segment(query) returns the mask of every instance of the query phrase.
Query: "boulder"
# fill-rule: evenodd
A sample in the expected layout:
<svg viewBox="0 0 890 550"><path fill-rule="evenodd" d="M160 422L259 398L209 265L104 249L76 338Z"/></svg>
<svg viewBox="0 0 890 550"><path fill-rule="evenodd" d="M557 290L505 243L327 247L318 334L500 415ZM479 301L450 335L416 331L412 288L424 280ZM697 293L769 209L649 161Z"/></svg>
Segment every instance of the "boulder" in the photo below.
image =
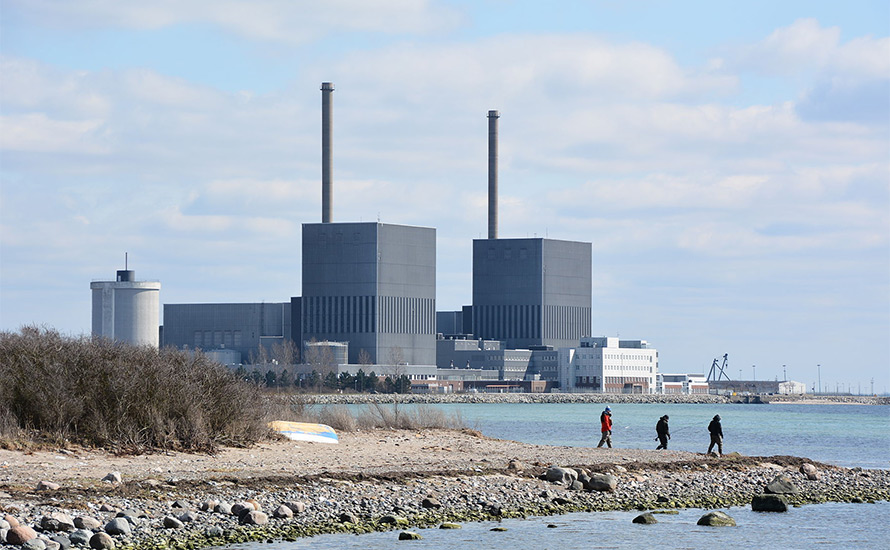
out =
<svg viewBox="0 0 890 550"><path fill-rule="evenodd" d="M421 506L426 509L438 509L442 507L442 504L436 498L432 497L427 497L422 500Z"/></svg>
<svg viewBox="0 0 890 550"><path fill-rule="evenodd" d="M585 484L585 488L589 491L614 491L617 486L617 479L613 476L609 474L598 474L596 473L591 475L589 480Z"/></svg>
<svg viewBox="0 0 890 550"><path fill-rule="evenodd" d="M131 531L130 523L126 517L116 517L107 523L104 528L105 532L110 535L129 535Z"/></svg>
<svg viewBox="0 0 890 550"><path fill-rule="evenodd" d="M11 526L6 520L2 519L0 519L0 529L5 529L7 530L11 528Z"/></svg>
<svg viewBox="0 0 890 550"><path fill-rule="evenodd" d="M9 525L8 529L9 528L15 527L19 525L19 521L14 517L9 514L5 514L2 519L7 522Z"/></svg>
<svg viewBox="0 0 890 550"><path fill-rule="evenodd" d="M765 487L764 492L768 494L796 494L799 492L797 487L787 475L782 474L782 475L777 476L769 483Z"/></svg>
<svg viewBox="0 0 890 550"><path fill-rule="evenodd" d="M76 528L74 522L70 516L61 512L53 512L48 515L43 516L40 521L41 528L45 531L57 532L60 531L72 531Z"/></svg>
<svg viewBox="0 0 890 550"><path fill-rule="evenodd" d="M807 463L803 463L800 468L800 473L804 474L808 480L818 480L821 478L821 474L813 464Z"/></svg>
<svg viewBox="0 0 890 550"><path fill-rule="evenodd" d="M409 531L402 531L399 535L398 540L420 540L423 538L418 533Z"/></svg>
<svg viewBox="0 0 890 550"><path fill-rule="evenodd" d="M206 531L206 536L213 538L216 537L223 537L224 533L223 529L219 526L210 526Z"/></svg>
<svg viewBox="0 0 890 550"><path fill-rule="evenodd" d="M525 465L518 460L514 459L509 462L507 466L507 470L516 471L520 471L526 469Z"/></svg>
<svg viewBox="0 0 890 550"><path fill-rule="evenodd" d="M177 508L185 510L190 510L192 505L188 502L183 500L177 500L172 503L171 507L173 508Z"/></svg>
<svg viewBox="0 0 890 550"><path fill-rule="evenodd" d="M786 512L788 509L788 503L782 495L778 494L763 494L761 495L756 495L752 498L751 505L752 511L763 512Z"/></svg>
<svg viewBox="0 0 890 550"><path fill-rule="evenodd" d="M252 505L254 510L258 511L262 511L262 507L258 501L252 498L248 498L245 502L250 504Z"/></svg>
<svg viewBox="0 0 890 550"><path fill-rule="evenodd" d="M261 511L252 510L245 513L239 517L239 522L244 525L263 525L267 524L269 520L267 515Z"/></svg>
<svg viewBox="0 0 890 550"><path fill-rule="evenodd" d="M220 502L213 500L209 500L201 503L198 510L205 511L213 511Z"/></svg>
<svg viewBox="0 0 890 550"><path fill-rule="evenodd" d="M198 515L195 511L188 511L184 512L177 517L178 520L184 523L192 523L198 519Z"/></svg>
<svg viewBox="0 0 890 550"><path fill-rule="evenodd" d="M508 528L504 527L495 527L491 529L490 530L490 531L495 532L506 532Z"/></svg>
<svg viewBox="0 0 890 550"><path fill-rule="evenodd" d="M380 523L383 523L393 525L408 525L408 519L392 515L387 515L380 518Z"/></svg>
<svg viewBox="0 0 890 550"><path fill-rule="evenodd" d="M272 517L280 519L289 519L293 517L293 511L286 505L282 504L277 507L273 512Z"/></svg>
<svg viewBox="0 0 890 550"><path fill-rule="evenodd" d="M579 477L575 470L568 468L563 468L554 466L549 468L544 475L544 479L549 482L560 484L568 486Z"/></svg>
<svg viewBox="0 0 890 550"><path fill-rule="evenodd" d="M95 534L90 538L89 543L90 548L97 550L113 550L115 546L113 539L105 532L100 532Z"/></svg>
<svg viewBox="0 0 890 550"><path fill-rule="evenodd" d="M0 528L0 544L6 544L6 537L9 530L8 526L7 528Z"/></svg>
<svg viewBox="0 0 890 550"><path fill-rule="evenodd" d="M117 509L105 503L104 503L97 509L101 512L115 512L118 510Z"/></svg>
<svg viewBox="0 0 890 550"><path fill-rule="evenodd" d="M74 518L74 525L76 529L88 530L92 530L97 529L101 527L101 522L97 519L92 517L86 516L81 516Z"/></svg>
<svg viewBox="0 0 890 550"><path fill-rule="evenodd" d="M285 502L283 506L290 508L294 515L304 513L306 505L302 502L296 501L292 501L290 502Z"/></svg>
<svg viewBox="0 0 890 550"><path fill-rule="evenodd" d="M339 521L342 523L350 523L355 524L359 521L357 517L353 514L349 512L345 512L339 515Z"/></svg>
<svg viewBox="0 0 890 550"><path fill-rule="evenodd" d="M444 523L440 524L439 529L460 529L463 527L459 524L446 522Z"/></svg>
<svg viewBox="0 0 890 550"><path fill-rule="evenodd" d="M162 521L163 527L167 529L179 529L183 527L184 523L178 519L172 516L165 516Z"/></svg>
<svg viewBox="0 0 890 550"><path fill-rule="evenodd" d="M59 533L50 537L50 541L57 543L59 546L59 550L68 550L71 546L71 541L68 535L64 533Z"/></svg>
<svg viewBox="0 0 890 550"><path fill-rule="evenodd" d="M698 520L697 525L708 526L736 526L736 523L734 519L724 512L720 511L713 511L705 514Z"/></svg>
<svg viewBox="0 0 890 550"><path fill-rule="evenodd" d="M214 512L219 514L230 515L232 514L232 509L230 504L226 502L221 502L214 506Z"/></svg>
<svg viewBox="0 0 890 550"><path fill-rule="evenodd" d="M60 485L56 483L47 481L39 481L36 487L36 490L41 491L55 491L60 489Z"/></svg>
<svg viewBox="0 0 890 550"><path fill-rule="evenodd" d="M37 533L30 527L26 525L17 525L10 528L6 535L6 540L7 544L16 545L21 545L28 541L37 537Z"/></svg>
<svg viewBox="0 0 890 550"><path fill-rule="evenodd" d="M585 484L582 482L578 480L574 480L568 487L568 489L575 491L581 491L585 489Z"/></svg>
<svg viewBox="0 0 890 550"><path fill-rule="evenodd" d="M231 506L231 514L239 517L246 511L255 511L253 504L245 501L243 502L236 503Z"/></svg>
<svg viewBox="0 0 890 550"><path fill-rule="evenodd" d="M638 524L654 524L659 522L657 520L652 513L645 513L635 517L631 522Z"/></svg>
<svg viewBox="0 0 890 550"><path fill-rule="evenodd" d="M34 538L27 541L21 545L23 550L46 550L47 548L46 541L39 538Z"/></svg>
<svg viewBox="0 0 890 550"><path fill-rule="evenodd" d="M90 540L94 533L92 531L85 529L78 529L68 535L70 541L72 545L79 546L84 546L88 545Z"/></svg>
<svg viewBox="0 0 890 550"><path fill-rule="evenodd" d="M102 482L108 482L116 484L120 484L122 481L121 472L111 472L102 478Z"/></svg>

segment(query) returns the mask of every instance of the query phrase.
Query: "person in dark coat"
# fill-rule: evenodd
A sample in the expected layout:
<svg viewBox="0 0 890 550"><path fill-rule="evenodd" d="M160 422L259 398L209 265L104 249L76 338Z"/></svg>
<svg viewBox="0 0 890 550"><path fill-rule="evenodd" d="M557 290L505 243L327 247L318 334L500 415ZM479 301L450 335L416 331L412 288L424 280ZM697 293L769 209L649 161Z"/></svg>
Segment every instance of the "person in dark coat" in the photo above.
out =
<svg viewBox="0 0 890 550"><path fill-rule="evenodd" d="M710 443L707 454L711 453L714 446L716 445L718 449L718 456L722 456L723 452L722 445L723 434L722 430L721 419L719 415L715 415L709 425L708 430L710 433Z"/></svg>
<svg viewBox="0 0 890 550"><path fill-rule="evenodd" d="M670 438L669 426L668 424L669 416L664 414L659 420L656 425L657 439L660 443L656 450L664 449L668 449L668 441Z"/></svg>
<svg viewBox="0 0 890 550"><path fill-rule="evenodd" d="M612 428L611 409L607 406L601 414L600 421L601 419L601 432L602 436L597 447L601 447L605 444L607 444L608 448L612 448L611 433L612 435Z"/></svg>

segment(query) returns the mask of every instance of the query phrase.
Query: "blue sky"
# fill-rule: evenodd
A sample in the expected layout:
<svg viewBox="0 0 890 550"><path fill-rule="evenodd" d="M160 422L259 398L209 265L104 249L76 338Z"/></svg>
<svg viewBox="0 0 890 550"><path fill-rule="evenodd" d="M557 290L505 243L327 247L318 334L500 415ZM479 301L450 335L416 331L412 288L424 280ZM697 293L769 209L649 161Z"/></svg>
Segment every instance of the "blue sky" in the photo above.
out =
<svg viewBox="0 0 890 550"><path fill-rule="evenodd" d="M0 8L0 328L9 331L36 322L76 335L90 330L89 280L112 278L127 251L139 278L162 281L161 303L286 301L300 290L300 223L320 221L320 82L334 81L334 221L370 220L436 227L438 239L438 309L455 309L471 301L471 240L485 235L487 112L500 109L501 237L545 236L594 243L594 333L650 340L660 351L661 367L669 371L705 371L713 358L729 352L732 376L780 377L785 364L790 378L813 384L820 363L823 384L890 390L890 9L885 2L616 2L410 1L171 0L154 2L7 0Z"/></svg>

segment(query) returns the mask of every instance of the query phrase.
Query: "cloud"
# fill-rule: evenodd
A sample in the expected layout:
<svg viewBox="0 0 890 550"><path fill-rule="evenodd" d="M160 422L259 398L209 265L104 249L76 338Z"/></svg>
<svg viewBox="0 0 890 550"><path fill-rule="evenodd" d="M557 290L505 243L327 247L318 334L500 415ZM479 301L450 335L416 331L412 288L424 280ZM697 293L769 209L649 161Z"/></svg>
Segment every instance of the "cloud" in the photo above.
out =
<svg viewBox="0 0 890 550"><path fill-rule="evenodd" d="M292 44L301 44L339 31L356 32L423 34L449 29L461 23L462 15L454 9L427 0L379 0L372 2L361 0L201 0L157 0L150 2L121 2L114 0L83 0L73 3L62 0L10 0L16 9L38 23L69 29L74 28L92 29L101 28L156 29L182 24L209 23L229 32L251 39Z"/></svg>

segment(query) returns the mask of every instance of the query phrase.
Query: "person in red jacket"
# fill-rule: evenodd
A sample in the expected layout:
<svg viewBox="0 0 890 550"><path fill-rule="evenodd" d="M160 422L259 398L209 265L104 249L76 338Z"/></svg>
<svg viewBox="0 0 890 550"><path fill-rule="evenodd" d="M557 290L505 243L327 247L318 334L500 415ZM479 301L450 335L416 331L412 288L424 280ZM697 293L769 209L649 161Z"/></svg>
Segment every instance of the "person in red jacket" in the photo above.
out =
<svg viewBox="0 0 890 550"><path fill-rule="evenodd" d="M612 448L611 436L612 432L611 408L607 406L601 414L600 421L601 419L601 428L602 436L597 447L599 448L606 444L608 448Z"/></svg>

